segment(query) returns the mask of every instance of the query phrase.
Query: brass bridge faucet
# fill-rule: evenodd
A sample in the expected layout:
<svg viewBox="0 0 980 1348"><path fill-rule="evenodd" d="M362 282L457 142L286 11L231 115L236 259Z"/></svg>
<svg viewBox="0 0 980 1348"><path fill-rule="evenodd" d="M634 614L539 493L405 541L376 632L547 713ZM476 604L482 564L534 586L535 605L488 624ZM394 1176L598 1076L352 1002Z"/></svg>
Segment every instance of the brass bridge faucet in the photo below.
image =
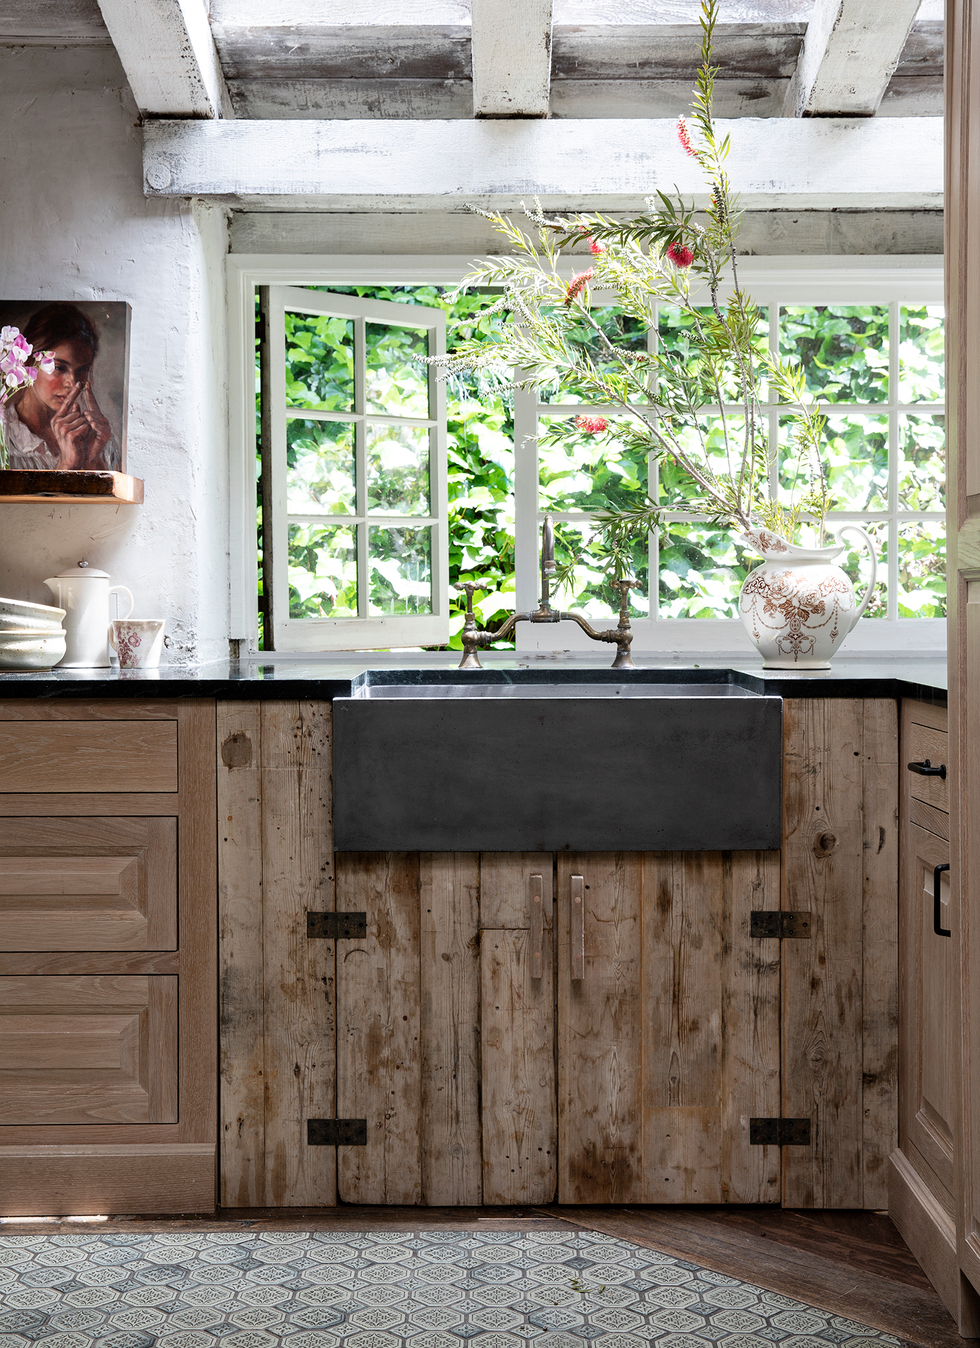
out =
<svg viewBox="0 0 980 1348"><path fill-rule="evenodd" d="M546 514L542 527L541 576L541 599L537 609L527 613L514 613L496 632L478 630L473 609L473 593L478 590L489 591L493 584L476 581L456 584L454 588L466 594L466 611L464 627L461 635L463 655L458 668L482 669L477 651L505 638L521 620L534 623L557 623L563 620L572 620L593 640L616 644L617 651L612 668L635 668L631 653L632 633L627 612L629 593L640 582L622 579L612 582L621 592L618 626L597 632L580 613L555 611L550 604L551 578L556 569L554 558L554 531L552 518Z"/></svg>

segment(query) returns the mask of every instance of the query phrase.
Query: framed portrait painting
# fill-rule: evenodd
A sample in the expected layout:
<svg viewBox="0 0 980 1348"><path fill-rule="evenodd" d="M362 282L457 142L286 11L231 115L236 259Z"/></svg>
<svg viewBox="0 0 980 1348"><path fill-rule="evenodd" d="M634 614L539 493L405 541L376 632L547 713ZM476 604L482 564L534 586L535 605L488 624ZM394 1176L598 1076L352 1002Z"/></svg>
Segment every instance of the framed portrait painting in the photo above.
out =
<svg viewBox="0 0 980 1348"><path fill-rule="evenodd" d="M125 474L128 395L128 371L131 308L125 301L0 301L0 328L16 327L33 349L28 363L35 363L42 352L50 357L32 385L20 388L0 408L11 470L108 471Z"/></svg>

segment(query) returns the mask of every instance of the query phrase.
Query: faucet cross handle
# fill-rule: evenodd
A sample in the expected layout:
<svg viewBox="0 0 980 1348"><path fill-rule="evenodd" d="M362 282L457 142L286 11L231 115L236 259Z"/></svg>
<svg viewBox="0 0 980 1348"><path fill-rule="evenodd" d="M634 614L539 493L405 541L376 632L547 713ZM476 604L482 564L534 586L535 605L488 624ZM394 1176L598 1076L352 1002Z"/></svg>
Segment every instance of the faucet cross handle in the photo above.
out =
<svg viewBox="0 0 980 1348"><path fill-rule="evenodd" d="M620 625L628 621L626 616L628 607L629 591L632 588L637 588L641 586L641 581L622 578L611 581L613 585L621 590L620 609Z"/></svg>
<svg viewBox="0 0 980 1348"><path fill-rule="evenodd" d="M455 583L452 588L458 592L466 592L466 613L471 616L473 612L472 605L474 592L479 591L491 592L495 583L486 581L477 580L467 582Z"/></svg>

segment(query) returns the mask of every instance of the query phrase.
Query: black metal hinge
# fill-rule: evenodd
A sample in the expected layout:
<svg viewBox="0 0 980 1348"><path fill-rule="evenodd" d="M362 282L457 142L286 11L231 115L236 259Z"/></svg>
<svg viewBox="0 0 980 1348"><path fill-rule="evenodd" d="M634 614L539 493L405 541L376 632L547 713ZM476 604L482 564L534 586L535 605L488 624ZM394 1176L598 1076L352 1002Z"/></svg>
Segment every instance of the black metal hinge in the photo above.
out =
<svg viewBox="0 0 980 1348"><path fill-rule="evenodd" d="M811 1145L811 1120L807 1118L750 1118L750 1145L796 1145L807 1146Z"/></svg>
<svg viewBox="0 0 980 1348"><path fill-rule="evenodd" d="M811 913L805 912L767 911L752 911L750 915L750 936L762 938L773 937L784 939L811 939Z"/></svg>
<svg viewBox="0 0 980 1348"><path fill-rule="evenodd" d="M365 1146L367 1142L367 1119L317 1119L309 1118L307 1122L307 1144L313 1146Z"/></svg>
<svg viewBox="0 0 980 1348"><path fill-rule="evenodd" d="M367 934L366 912L333 912L307 911L307 937L313 939L358 939L365 938Z"/></svg>

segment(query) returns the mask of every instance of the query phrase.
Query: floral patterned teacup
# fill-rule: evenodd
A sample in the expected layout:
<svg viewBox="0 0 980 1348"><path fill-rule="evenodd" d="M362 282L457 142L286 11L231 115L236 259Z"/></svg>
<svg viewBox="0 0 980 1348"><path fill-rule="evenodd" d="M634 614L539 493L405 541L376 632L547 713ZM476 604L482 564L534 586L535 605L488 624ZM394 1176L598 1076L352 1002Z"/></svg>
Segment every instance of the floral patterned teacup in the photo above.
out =
<svg viewBox="0 0 980 1348"><path fill-rule="evenodd" d="M118 655L120 668L155 668L159 666L163 644L165 624L165 619L126 618L111 621L110 643Z"/></svg>

